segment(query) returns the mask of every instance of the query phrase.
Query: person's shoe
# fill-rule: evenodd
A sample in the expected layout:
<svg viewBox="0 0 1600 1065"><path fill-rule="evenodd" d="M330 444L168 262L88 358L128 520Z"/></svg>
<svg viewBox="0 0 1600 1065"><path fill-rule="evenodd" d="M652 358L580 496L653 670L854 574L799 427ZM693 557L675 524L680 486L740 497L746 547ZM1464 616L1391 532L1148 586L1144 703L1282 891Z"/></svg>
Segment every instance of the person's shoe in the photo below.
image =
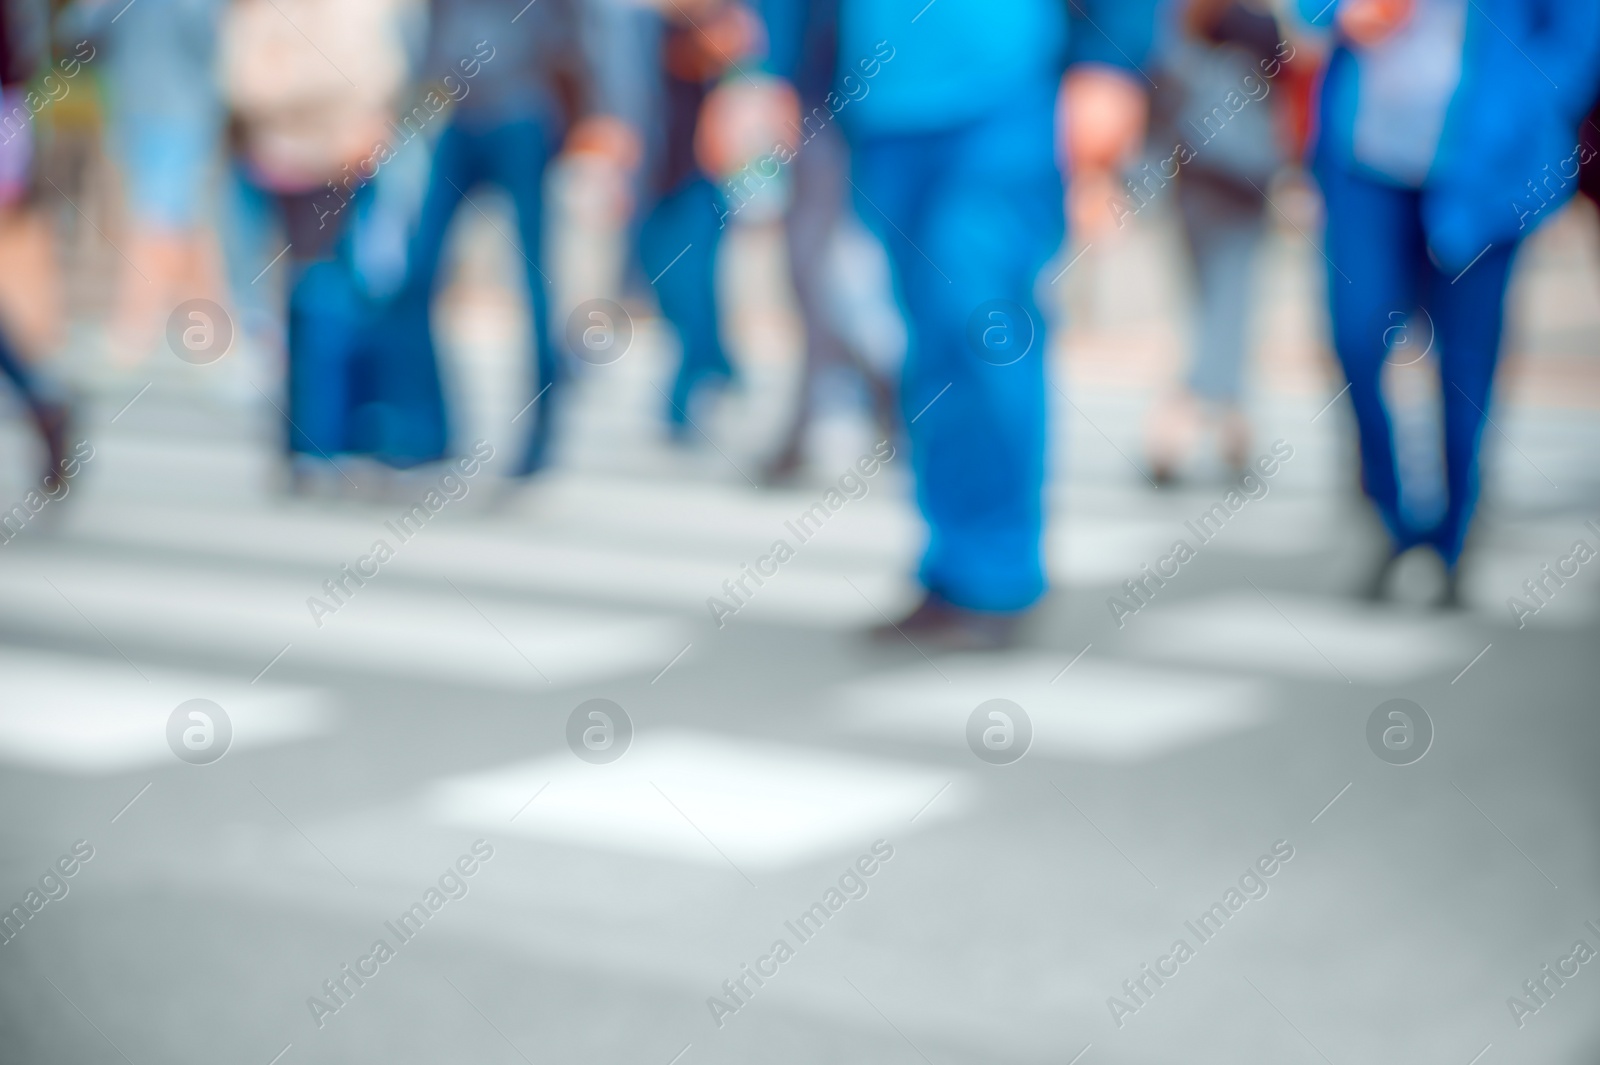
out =
<svg viewBox="0 0 1600 1065"><path fill-rule="evenodd" d="M876 626L869 630L869 636L876 641L886 642L906 637L912 637L934 631L947 624L951 612L957 609L932 592L926 594L913 610L898 621Z"/></svg>
<svg viewBox="0 0 1600 1065"><path fill-rule="evenodd" d="M1200 406L1185 391L1168 395L1159 401L1146 420L1144 449L1152 480L1159 487L1168 487L1176 482L1178 470L1194 449L1201 430Z"/></svg>
<svg viewBox="0 0 1600 1065"><path fill-rule="evenodd" d="M545 482L536 472L531 474L501 477L490 483L481 505L484 512L493 515L503 515L514 512L525 505L525 501L535 496Z"/></svg>
<svg viewBox="0 0 1600 1065"><path fill-rule="evenodd" d="M1384 553L1362 585L1359 592L1359 598L1370 603L1377 603L1386 599L1388 581L1405 550L1386 545Z"/></svg>
<svg viewBox="0 0 1600 1065"><path fill-rule="evenodd" d="M68 458L68 440L70 433L72 414L70 406L64 402L40 402L32 409L32 417L47 452L47 464L40 481L53 476L60 478Z"/></svg>
<svg viewBox="0 0 1600 1065"><path fill-rule="evenodd" d="M783 487L792 484L804 467L804 458L800 447L785 447L780 453L767 463L760 474L760 482L765 487Z"/></svg>
<svg viewBox="0 0 1600 1065"><path fill-rule="evenodd" d="M708 407L733 388L736 378L731 372L718 369L689 374L681 370L674 381L665 412L668 440L675 445L686 445L702 435L697 425L704 425Z"/></svg>
<svg viewBox="0 0 1600 1065"><path fill-rule="evenodd" d="M515 465L507 475L508 478L526 480L544 471L550 464L550 434L547 428L548 421L541 421L530 436ZM542 414L541 419L547 419L549 414Z"/></svg>
<svg viewBox="0 0 1600 1065"><path fill-rule="evenodd" d="M1446 565L1443 590L1436 604L1440 610L1452 611L1464 609L1466 605L1461 594L1461 573L1459 565Z"/></svg>
<svg viewBox="0 0 1600 1065"><path fill-rule="evenodd" d="M326 499L335 497L338 491L332 482L338 478L338 471L332 462L304 453L292 453L284 470L284 488L289 496L300 499Z"/></svg>
<svg viewBox="0 0 1600 1065"><path fill-rule="evenodd" d="M870 637L881 644L907 640L920 650L930 648L942 651L997 651L1015 644L1021 613L975 611L958 606L931 592L901 621L873 627Z"/></svg>
<svg viewBox="0 0 1600 1065"><path fill-rule="evenodd" d="M901 431L901 420L898 412L896 387L892 379L872 369L866 357L852 354L851 359L860 368L864 379L875 424L883 440L894 440Z"/></svg>
<svg viewBox="0 0 1600 1065"><path fill-rule="evenodd" d="M1230 405L1223 408L1218 426L1218 438L1223 459L1233 476L1238 477L1249 471L1249 452L1251 444L1251 431L1249 423L1242 412L1235 406Z"/></svg>

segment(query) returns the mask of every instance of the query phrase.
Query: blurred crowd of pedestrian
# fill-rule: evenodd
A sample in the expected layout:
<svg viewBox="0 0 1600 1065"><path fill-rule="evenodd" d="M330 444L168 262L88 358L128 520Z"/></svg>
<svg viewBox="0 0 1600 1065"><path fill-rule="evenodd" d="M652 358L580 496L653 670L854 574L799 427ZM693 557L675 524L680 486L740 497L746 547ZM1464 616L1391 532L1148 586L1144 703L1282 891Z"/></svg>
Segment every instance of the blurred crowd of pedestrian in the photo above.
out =
<svg viewBox="0 0 1600 1065"><path fill-rule="evenodd" d="M854 376L880 434L907 443L927 541L918 574L926 598L886 632L958 647L1003 647L1046 588L1042 551L1048 425L1046 319L1035 286L1066 240L1121 227L1170 187L1198 295L1187 372L1149 410L1144 458L1156 483L1172 483L1201 442L1215 441L1228 468L1247 470L1253 447L1243 404L1253 268L1271 219L1273 186L1303 161L1323 194L1332 339L1360 436L1361 482L1389 537L1364 593L1379 598L1396 559L1419 547L1439 556L1451 604L1478 489L1478 454L1500 350L1506 288L1519 243L1579 188L1595 193L1600 129L1589 116L1600 87L1600 0L500 0L5 0L0 29L0 369L24 399L57 477L70 437L71 403L46 357L70 344L56 248L99 228L79 204L118 200L117 277L104 313L107 363L134 367L170 338L174 309L192 305L179 336L216 342L206 305L281 357L284 464L294 491L321 492L351 455L403 470L447 459L453 437L431 319L449 227L478 186L497 185L511 205L532 321L526 416L509 475L528 479L553 461L573 365L616 343L620 299L652 298L676 343L677 361L660 410L668 441L693 439L701 410L740 376L717 301L716 260L729 226L781 211L791 280L804 328L803 371L765 480L781 484L801 470L821 379ZM553 264L546 255L547 175L557 158L578 162L612 208L628 251L613 293L595 293L577 324L553 320ZM1443 407L1444 488L1433 496L1404 489L1382 387L1398 316L1431 322ZM829 274L841 234L871 234L888 266L905 342L897 360L844 322ZM283 296L276 306L253 284L276 246Z"/></svg>

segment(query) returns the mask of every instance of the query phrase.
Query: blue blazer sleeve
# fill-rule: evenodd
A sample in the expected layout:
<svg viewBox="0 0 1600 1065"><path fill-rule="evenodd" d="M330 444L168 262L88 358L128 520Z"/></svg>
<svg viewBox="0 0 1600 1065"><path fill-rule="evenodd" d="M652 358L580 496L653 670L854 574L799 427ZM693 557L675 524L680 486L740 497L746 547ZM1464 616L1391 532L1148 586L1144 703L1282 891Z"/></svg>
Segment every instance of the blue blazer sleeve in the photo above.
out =
<svg viewBox="0 0 1600 1065"><path fill-rule="evenodd" d="M1070 0L1068 7L1070 28L1068 63L1090 62L1107 64L1133 71L1141 70L1152 49L1155 32L1157 0Z"/></svg>
<svg viewBox="0 0 1600 1065"><path fill-rule="evenodd" d="M761 65L764 71L792 82L797 78L803 49L808 12L808 0L761 0L756 6L757 13L764 23L768 39L768 52Z"/></svg>
<svg viewBox="0 0 1600 1065"><path fill-rule="evenodd" d="M1582 118L1595 101L1597 87L1600 83L1600 0L1536 0L1531 36L1523 42L1523 52L1542 78L1548 79L1567 117L1574 122Z"/></svg>
<svg viewBox="0 0 1600 1065"><path fill-rule="evenodd" d="M1332 26L1338 8L1339 0L1297 0L1298 11L1302 20L1309 25L1319 27Z"/></svg>

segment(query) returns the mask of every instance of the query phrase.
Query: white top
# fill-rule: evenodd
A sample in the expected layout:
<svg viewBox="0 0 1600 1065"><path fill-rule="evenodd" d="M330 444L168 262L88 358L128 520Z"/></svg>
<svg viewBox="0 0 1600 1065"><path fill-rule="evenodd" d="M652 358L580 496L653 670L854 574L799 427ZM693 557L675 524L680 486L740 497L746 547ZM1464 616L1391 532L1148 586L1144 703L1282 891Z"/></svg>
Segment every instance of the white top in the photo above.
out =
<svg viewBox="0 0 1600 1065"><path fill-rule="evenodd" d="M1370 48L1358 48L1355 52L1358 68L1358 96L1354 130L1354 153L1356 160L1405 185L1421 188L1438 151L1448 107L1460 80L1468 0L1418 0L1411 21L1387 39Z"/></svg>

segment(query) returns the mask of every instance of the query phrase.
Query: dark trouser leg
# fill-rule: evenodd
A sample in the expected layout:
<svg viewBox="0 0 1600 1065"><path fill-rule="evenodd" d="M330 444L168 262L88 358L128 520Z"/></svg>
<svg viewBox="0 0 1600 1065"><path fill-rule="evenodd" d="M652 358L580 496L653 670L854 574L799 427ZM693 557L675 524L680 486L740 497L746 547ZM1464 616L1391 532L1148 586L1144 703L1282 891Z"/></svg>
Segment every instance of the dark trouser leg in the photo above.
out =
<svg viewBox="0 0 1600 1065"><path fill-rule="evenodd" d="M459 119L442 133L434 151L429 181L408 252L407 280L386 314L381 389L384 407L392 413L392 427L387 434L390 459L397 465L408 465L444 455L449 432L435 338L432 308L444 246L452 222L463 198L486 177L482 136L464 126Z"/></svg>
<svg viewBox="0 0 1600 1065"><path fill-rule="evenodd" d="M520 418L528 428L527 443L511 472L514 476L528 475L546 465L557 411L563 398L564 370L555 337L559 325L550 321L550 280L543 271L543 186L550 153L551 135L546 123L531 115L504 124L485 134L486 161L492 178L508 192L514 206L529 301L532 339L532 389L528 399L539 398Z"/></svg>
<svg viewBox="0 0 1600 1065"><path fill-rule="evenodd" d="M31 411L36 410L43 401L41 391L36 378L31 369L22 360L3 331L0 331L0 375L9 380Z"/></svg>
<svg viewBox="0 0 1600 1065"><path fill-rule="evenodd" d="M893 427L892 388L858 356L849 350L834 328L827 298L826 254L845 208L848 160L845 147L837 129L830 125L800 148L791 166L793 197L784 223L791 277L805 332L801 373L796 388L796 406L773 463L773 473L780 476L799 465L814 406L817 379L824 367L848 363L855 366L865 382L881 432L888 433Z"/></svg>
<svg viewBox="0 0 1600 1065"><path fill-rule="evenodd" d="M1446 512L1430 538L1447 564L1454 567L1465 541L1479 493L1479 450L1491 400L1492 387L1502 336L1505 296L1515 252L1515 246L1495 246L1455 280L1435 268L1430 273L1427 304L1435 322L1443 403L1447 496Z"/></svg>
<svg viewBox="0 0 1600 1065"><path fill-rule="evenodd" d="M704 381L729 378L734 374L721 341L716 294L715 270L724 210L720 194L706 179L695 176L661 199L647 217L640 232L640 261L656 292L664 316L675 327L681 346L681 362L670 394L668 422L680 427L686 422L692 392Z"/></svg>
<svg viewBox="0 0 1600 1065"><path fill-rule="evenodd" d="M305 194L277 194L276 202L291 251L288 266L290 277L286 338L288 357L287 397L288 447L290 453L328 459L351 448L352 360L362 331L361 299L346 268L336 260L336 246L355 208L329 192L318 190Z"/></svg>
<svg viewBox="0 0 1600 1065"><path fill-rule="evenodd" d="M1363 484L1398 551L1420 542L1425 533L1412 527L1402 513L1392 424L1382 390L1382 370L1394 331L1419 306L1419 282L1427 262L1421 219L1421 197L1417 191L1382 185L1327 165L1318 171L1326 202L1327 220L1324 250L1329 262L1328 282L1334 346L1347 378L1359 434Z"/></svg>

